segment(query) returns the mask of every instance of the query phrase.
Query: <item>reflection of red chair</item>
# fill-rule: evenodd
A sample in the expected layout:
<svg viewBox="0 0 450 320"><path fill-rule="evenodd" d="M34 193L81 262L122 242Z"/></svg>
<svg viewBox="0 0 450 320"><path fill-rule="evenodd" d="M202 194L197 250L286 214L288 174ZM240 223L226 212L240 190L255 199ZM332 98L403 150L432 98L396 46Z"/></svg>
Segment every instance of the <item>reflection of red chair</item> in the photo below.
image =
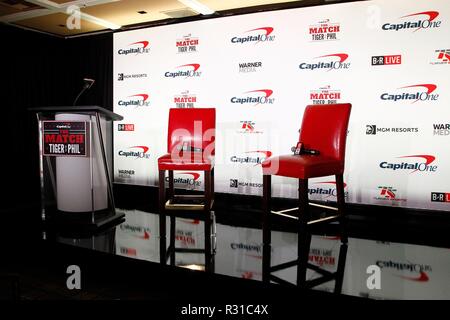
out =
<svg viewBox="0 0 450 320"><path fill-rule="evenodd" d="M215 112L214 108L192 108L187 109L170 109L169 115L168 142L167 154L162 156L158 159L159 179L159 203L160 225L160 261L165 265L169 256L172 266L175 262L175 252L182 252L205 253L205 268L208 272L212 267L211 231L212 217L211 209L213 204L214 192ZM197 249L175 248L175 210L182 211L191 211L189 216L200 218L190 210L199 211L201 219L205 221L205 249ZM182 195L175 195L174 189L173 174L174 170L193 171L204 171L204 196ZM170 215L170 242L168 250L166 246L166 212ZM169 191L166 199L165 176L166 169L169 173Z"/></svg>
<svg viewBox="0 0 450 320"><path fill-rule="evenodd" d="M299 140L305 149L318 150L319 154L284 155L270 158L262 162L263 175L263 281L268 282L272 280L278 282L284 282L283 280L273 275L272 272L297 265L297 285L311 287L336 278L335 292L341 290L342 280L337 277L343 270L348 239L344 227L344 204L345 206L343 175L344 169L346 137L351 108L351 104L335 104L333 105L311 105L306 107L303 117ZM340 251L338 269L335 274L321 269L314 265L308 263L311 238L310 227L325 223L337 222L339 222L342 242L344 249ZM298 256L296 260L271 267L271 213L280 214L291 218L298 219ZM337 214L318 219L312 220L309 212L308 185L308 178L335 175L336 179L337 201L337 208L324 206L327 209L336 210ZM285 213L294 210L290 209L279 211L271 211L271 174L299 179L299 208L294 209L299 212L298 217L286 215ZM318 279L306 281L306 275L307 267L323 275Z"/></svg>

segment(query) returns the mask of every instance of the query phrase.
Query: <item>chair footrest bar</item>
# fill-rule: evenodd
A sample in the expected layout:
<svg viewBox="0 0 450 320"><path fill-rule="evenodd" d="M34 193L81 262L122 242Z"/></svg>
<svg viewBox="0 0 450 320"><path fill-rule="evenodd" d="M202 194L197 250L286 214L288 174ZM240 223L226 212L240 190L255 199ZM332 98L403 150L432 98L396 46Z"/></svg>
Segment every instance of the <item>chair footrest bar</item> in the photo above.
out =
<svg viewBox="0 0 450 320"><path fill-rule="evenodd" d="M206 207L205 203L174 203L171 199L166 202L165 207L166 210L175 210L202 211L206 209ZM212 208L214 200L211 200L210 210Z"/></svg>
<svg viewBox="0 0 450 320"><path fill-rule="evenodd" d="M339 220L342 217L339 215L333 215L335 216L331 216L318 219L309 221L306 223L309 225L314 225L324 223L330 223L330 222Z"/></svg>
<svg viewBox="0 0 450 320"><path fill-rule="evenodd" d="M269 278L269 280L271 280L277 283L282 284L288 285L291 286L296 286L296 285L292 283L282 279L274 275L270 275Z"/></svg>
<svg viewBox="0 0 450 320"><path fill-rule="evenodd" d="M273 272L288 268L294 266L298 265L298 259L296 260L290 261L288 262L273 266L270 267L270 272Z"/></svg>

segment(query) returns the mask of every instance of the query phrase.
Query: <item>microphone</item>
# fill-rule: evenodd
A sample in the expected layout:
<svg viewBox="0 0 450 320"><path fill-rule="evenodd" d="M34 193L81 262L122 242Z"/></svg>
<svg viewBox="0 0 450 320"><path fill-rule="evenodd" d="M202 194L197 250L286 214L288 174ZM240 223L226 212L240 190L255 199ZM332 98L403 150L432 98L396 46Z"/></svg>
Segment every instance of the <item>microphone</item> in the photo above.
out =
<svg viewBox="0 0 450 320"><path fill-rule="evenodd" d="M75 106L79 98L86 90L90 89L95 82L95 80L88 78L84 78L83 81L84 82L83 87L80 93L78 94L73 103L73 106Z"/></svg>

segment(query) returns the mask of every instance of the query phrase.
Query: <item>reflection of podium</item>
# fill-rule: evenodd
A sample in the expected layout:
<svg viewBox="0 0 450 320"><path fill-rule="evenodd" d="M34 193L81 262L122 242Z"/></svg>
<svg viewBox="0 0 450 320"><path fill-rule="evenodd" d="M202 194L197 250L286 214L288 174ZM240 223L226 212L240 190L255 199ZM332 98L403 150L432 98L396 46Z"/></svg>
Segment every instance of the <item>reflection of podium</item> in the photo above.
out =
<svg viewBox="0 0 450 320"><path fill-rule="evenodd" d="M124 214L116 214L112 186L112 122L117 119L122 121L123 117L103 108L96 106L77 106L75 107L47 107L32 109L37 115L39 130L39 143L41 190L41 215L43 220L51 220L60 221L74 225L78 224L98 227L114 220L123 218Z"/></svg>

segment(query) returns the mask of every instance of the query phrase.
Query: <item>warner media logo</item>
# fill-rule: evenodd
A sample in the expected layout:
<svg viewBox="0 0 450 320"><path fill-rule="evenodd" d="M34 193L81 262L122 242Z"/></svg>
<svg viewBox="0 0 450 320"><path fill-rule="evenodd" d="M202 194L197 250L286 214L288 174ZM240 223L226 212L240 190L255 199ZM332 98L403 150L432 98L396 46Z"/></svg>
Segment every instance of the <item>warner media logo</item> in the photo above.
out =
<svg viewBox="0 0 450 320"><path fill-rule="evenodd" d="M333 104L338 103L338 102L341 98L341 90L331 89L330 85L319 88L318 90L311 90L310 93L310 100L312 104L322 105L327 104Z"/></svg>
<svg viewBox="0 0 450 320"><path fill-rule="evenodd" d="M240 130L236 131L239 133L252 134L260 134L264 132L256 129L256 123L252 121L248 120L244 120L246 121L240 121Z"/></svg>
<svg viewBox="0 0 450 320"><path fill-rule="evenodd" d="M261 27L259 28L252 29L244 32L244 35L232 37L230 41L234 44L255 43L265 43L269 42L269 43L275 40L275 35L272 34L275 28L271 27Z"/></svg>
<svg viewBox="0 0 450 320"><path fill-rule="evenodd" d="M118 101L118 105L121 106L125 107L132 106L137 107L146 106L150 106L149 95L150 94L146 94L142 93L141 94L137 94L126 97L126 99L120 100Z"/></svg>
<svg viewBox="0 0 450 320"><path fill-rule="evenodd" d="M270 157L273 153L270 151L249 151L239 156L231 156L230 161L234 163L245 164L249 164L260 165L265 159Z"/></svg>
<svg viewBox="0 0 450 320"><path fill-rule="evenodd" d="M176 108L194 108L197 101L197 97L196 95L189 92L189 89L185 91L178 95L175 95L173 101L175 105Z"/></svg>
<svg viewBox="0 0 450 320"><path fill-rule="evenodd" d="M202 72L197 70L200 68L200 64L194 63L190 64L187 64L176 67L176 69L180 69L179 70L171 72L169 71L165 73L165 77L172 78L183 77L185 78L200 77Z"/></svg>
<svg viewBox="0 0 450 320"><path fill-rule="evenodd" d="M387 200L392 201L403 202L407 200L403 198L398 198L396 195L397 190L390 186L378 186L379 192L378 196L374 197L375 200Z"/></svg>
<svg viewBox="0 0 450 320"><path fill-rule="evenodd" d="M371 64L372 66L389 65L399 65L403 62L402 61L401 55L387 55L383 56L372 56L371 59Z"/></svg>
<svg viewBox="0 0 450 320"><path fill-rule="evenodd" d="M200 173L196 172L179 172L178 175L181 175L181 177L179 176L173 179L174 184L186 186L191 187L197 187L201 185L200 181L198 181L200 177ZM166 177L165 181L169 182L169 177Z"/></svg>
<svg viewBox="0 0 450 320"><path fill-rule="evenodd" d="M136 159L150 159L151 155L147 153L149 149L147 146L132 146L134 147L129 147L128 150L120 150L118 153L119 156L124 157L130 157Z"/></svg>
<svg viewBox="0 0 450 320"><path fill-rule="evenodd" d="M449 136L450 134L450 123L441 123L439 124L433 124L433 135L445 136Z"/></svg>
<svg viewBox="0 0 450 320"><path fill-rule="evenodd" d="M436 172L438 166L431 164L436 160L435 156L429 155L412 155L408 156L401 156L396 159L403 159L410 160L410 162L405 162L401 160L394 162L390 162L384 161L379 164L379 168L386 169L395 171L399 170L404 171L402 170L410 171L410 173L421 172Z"/></svg>
<svg viewBox="0 0 450 320"><path fill-rule="evenodd" d="M177 53L194 53L198 51L197 48L199 44L199 38L195 37L194 36L193 38L191 34L188 34L181 39L177 39L176 42Z"/></svg>
<svg viewBox="0 0 450 320"><path fill-rule="evenodd" d="M398 101L411 101L411 103L415 103L418 101L435 101L439 99L439 94L434 93L438 87L434 84L416 84L414 85L405 86L397 89L403 91L399 93L384 93L380 95L381 100L397 102Z"/></svg>
<svg viewBox="0 0 450 320"><path fill-rule="evenodd" d="M257 61L255 62L243 62L239 63L239 72L242 73L250 73L255 72L261 69L262 67L262 63L261 61Z"/></svg>
<svg viewBox="0 0 450 320"><path fill-rule="evenodd" d="M125 55L132 54L136 55L149 53L150 51L149 45L149 41L138 41L128 45L127 48L123 48L118 50L118 54L121 55Z"/></svg>
<svg viewBox="0 0 450 320"><path fill-rule="evenodd" d="M317 62L313 63L308 63L304 62L299 65L300 70L308 70L313 71L317 69L326 69L327 71L336 70L349 69L350 65L348 61L349 54L344 53L334 53L336 54L331 54L319 56L312 59L321 59Z"/></svg>
<svg viewBox="0 0 450 320"><path fill-rule="evenodd" d="M331 197L337 197L336 182L334 181L325 181L323 182L319 182L312 184L314 185L318 185L318 186L310 188L308 188L308 192L311 196L318 195L325 196L324 199ZM348 192L344 190L344 197L348 199ZM346 189L347 185L344 181L344 189Z"/></svg>
<svg viewBox="0 0 450 320"><path fill-rule="evenodd" d="M432 29L441 27L441 21L436 19L439 15L439 11L425 11L423 12L413 13L400 17L403 21L399 23L386 23L382 25L382 30L391 31L397 31L411 29L415 32L422 29ZM402 19L409 18L406 22Z"/></svg>
<svg viewBox="0 0 450 320"><path fill-rule="evenodd" d="M124 179L129 179L133 177L135 175L135 171L134 170L124 169L118 169L118 177Z"/></svg>
<svg viewBox="0 0 450 320"><path fill-rule="evenodd" d="M429 64L436 65L450 64L450 49L438 49L440 50L435 50L435 53L437 53L436 58L437 59Z"/></svg>
<svg viewBox="0 0 450 320"><path fill-rule="evenodd" d="M389 260L376 260L376 265L382 269L389 269L397 271L394 274L394 275L403 279L418 282L429 282L429 273L432 272L432 268L430 265L413 263L409 262L400 262ZM410 273L406 277L405 273ZM398 272L402 272L401 276Z"/></svg>
<svg viewBox="0 0 450 320"><path fill-rule="evenodd" d="M253 106L260 105L273 104L275 99L275 98L271 97L273 93L273 90L269 89L257 89L259 90L255 90L244 92L242 97L233 97L230 99L231 103L236 104L250 104L255 105Z"/></svg>
<svg viewBox="0 0 450 320"><path fill-rule="evenodd" d="M311 40L314 42L322 41L339 40L338 37L339 32L340 34L340 24L338 23L331 23L329 19L325 19L325 20L320 21L316 24L312 25L309 26L309 33L311 36Z"/></svg>

